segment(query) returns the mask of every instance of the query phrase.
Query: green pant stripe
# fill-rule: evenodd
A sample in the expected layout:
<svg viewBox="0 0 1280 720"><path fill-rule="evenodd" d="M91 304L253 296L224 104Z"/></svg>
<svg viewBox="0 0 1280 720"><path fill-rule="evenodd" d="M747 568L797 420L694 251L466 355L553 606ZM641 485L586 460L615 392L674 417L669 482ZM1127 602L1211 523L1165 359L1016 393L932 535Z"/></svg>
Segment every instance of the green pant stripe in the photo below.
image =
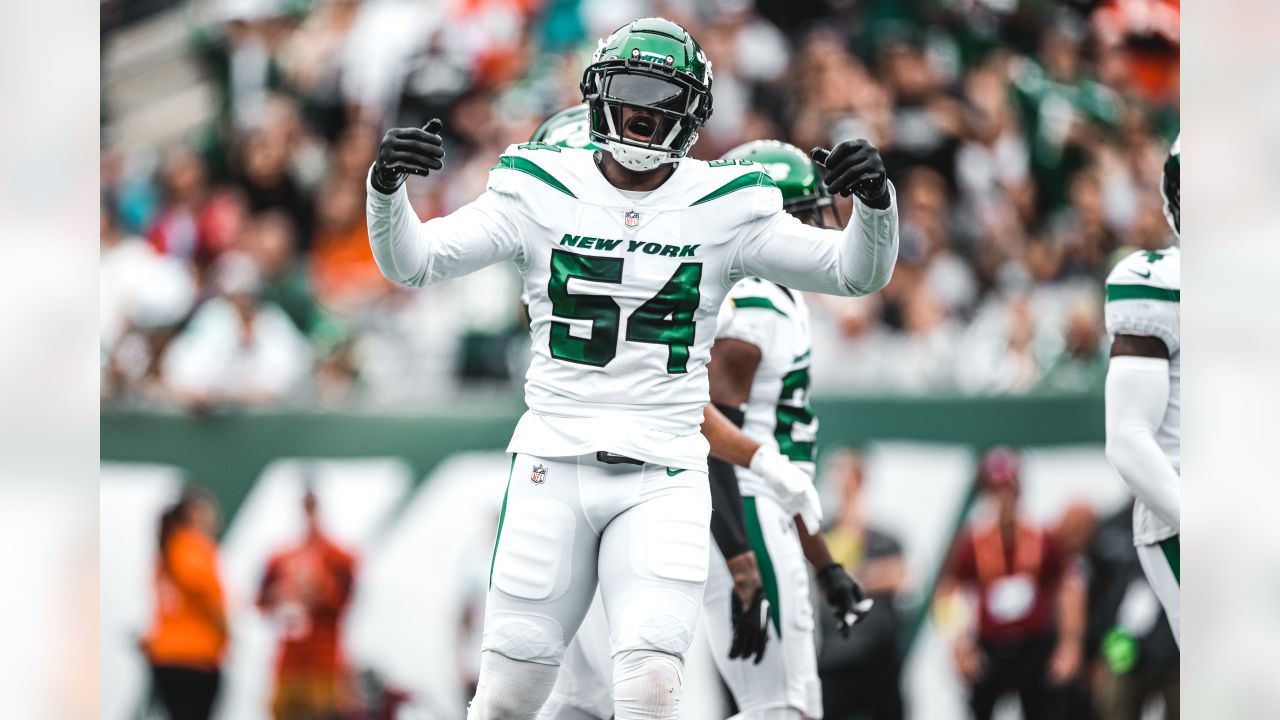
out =
<svg viewBox="0 0 1280 720"><path fill-rule="evenodd" d="M1168 563L1176 581L1180 585L1180 550L1179 535L1160 541L1159 545Z"/></svg>
<svg viewBox="0 0 1280 720"><path fill-rule="evenodd" d="M745 524L749 542L755 555L767 599L770 604L769 614L780 638L782 634L780 620L780 604L778 584L774 568L764 538L757 510L755 497L744 496L743 501L745 512Z"/></svg>
<svg viewBox="0 0 1280 720"><path fill-rule="evenodd" d="M516 455L513 452L509 469L508 480L501 508L499 522L496 535L490 571L489 582L489 587L491 590L492 584L493 569L496 562L496 556L506 512L511 480L513 472Z"/></svg>

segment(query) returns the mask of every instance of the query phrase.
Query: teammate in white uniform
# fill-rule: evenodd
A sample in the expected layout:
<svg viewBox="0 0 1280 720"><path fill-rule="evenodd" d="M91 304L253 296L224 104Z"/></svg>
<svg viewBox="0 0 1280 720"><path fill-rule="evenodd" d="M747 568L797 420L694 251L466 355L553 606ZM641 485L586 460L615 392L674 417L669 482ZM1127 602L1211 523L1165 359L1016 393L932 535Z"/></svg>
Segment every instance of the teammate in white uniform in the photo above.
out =
<svg viewBox="0 0 1280 720"><path fill-rule="evenodd" d="M1178 245L1156 252L1137 252L1118 263L1106 280L1106 326L1112 342L1106 389L1106 454L1137 499L1134 510L1134 540L1143 570L1166 611L1175 639L1179 639L1180 517L1180 253ZM1165 201L1165 213L1175 233L1180 239L1180 144L1176 139L1164 166L1162 189Z"/></svg>
<svg viewBox="0 0 1280 720"><path fill-rule="evenodd" d="M443 166L439 124L388 131L369 177L367 212L373 256L386 277L412 287L438 282L505 260L516 263L529 298L533 357L526 379L527 406L508 447L513 457L494 556L478 689L468 711L470 720L534 717L550 692L566 645L583 618L598 581L610 631L615 718L676 718L684 656L693 632L707 572L709 505L706 465L708 445L699 430L708 396L706 368L718 310L729 287L742 277L762 276L799 289L847 295L871 293L887 284L897 252L897 211L879 154L865 141L840 142L826 158L828 188L860 197L845 231L810 229L787 215L770 177L751 164L701 162L684 157L711 111L710 65L693 39L674 22L652 18L629 23L601 43L581 85L591 110L592 137L607 153L532 144L513 146L498 160L483 196L448 216L420 223L401 186L405 172L424 175Z"/></svg>
<svg viewBox="0 0 1280 720"><path fill-rule="evenodd" d="M711 461L712 476L727 472L729 482L742 487L746 534L739 545L757 558L765 589L769 648L747 653L749 661L734 660L740 645L728 604L737 605L735 573L725 559L738 554L738 543L718 537L712 556L703 607L716 666L733 694L741 720L794 720L823 717L806 558L819 570L819 583L845 631L871 606L856 583L831 557L814 523L812 535L775 490L776 484L747 469L735 472L724 461ZM729 431L704 428L713 452L746 467L761 448L779 454L806 470L805 480L812 488L817 422L807 402L811 351L808 310L802 295L757 277L737 282L721 311L710 369L710 394L715 405L754 442L744 446L722 438ZM599 608L594 606L572 643L551 697L540 716L541 720L604 720L610 716L611 700L606 672L609 649ZM823 192L813 164L798 148L775 141L754 141L728 152L726 159L752 161L765 169L780 188L787 212L821 227L827 211L839 226L833 200Z"/></svg>

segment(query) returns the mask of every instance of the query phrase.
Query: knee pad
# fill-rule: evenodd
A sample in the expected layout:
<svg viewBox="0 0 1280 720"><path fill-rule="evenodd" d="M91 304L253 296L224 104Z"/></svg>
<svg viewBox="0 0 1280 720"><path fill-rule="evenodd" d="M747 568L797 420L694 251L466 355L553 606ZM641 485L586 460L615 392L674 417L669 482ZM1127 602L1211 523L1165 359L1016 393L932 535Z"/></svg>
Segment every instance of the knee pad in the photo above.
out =
<svg viewBox="0 0 1280 720"><path fill-rule="evenodd" d="M479 679L475 696L468 707L467 720L535 720L541 707L552 691L558 670L558 666L511 659L495 652L485 651L482 655Z"/></svg>
<svg viewBox="0 0 1280 720"><path fill-rule="evenodd" d="M683 671L683 662L679 657L665 653L649 650L635 650L620 653L614 657L613 676L616 720L674 720L678 717Z"/></svg>
<svg viewBox="0 0 1280 720"><path fill-rule="evenodd" d="M561 662L567 645L562 628L554 619L545 616L507 611L495 611L486 618L486 625L482 640L482 649L516 660L558 666Z"/></svg>

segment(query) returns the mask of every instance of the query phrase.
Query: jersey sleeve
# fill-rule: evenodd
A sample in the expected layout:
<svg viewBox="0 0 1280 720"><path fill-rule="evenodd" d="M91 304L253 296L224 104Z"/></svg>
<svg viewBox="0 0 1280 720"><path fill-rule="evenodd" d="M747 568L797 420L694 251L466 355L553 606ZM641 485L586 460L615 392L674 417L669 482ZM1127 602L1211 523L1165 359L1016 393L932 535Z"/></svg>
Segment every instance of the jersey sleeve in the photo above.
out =
<svg viewBox="0 0 1280 720"><path fill-rule="evenodd" d="M898 213L895 190L890 182L890 206L880 211L855 200L855 210L847 227L842 231L816 228L806 225L782 210L779 193L775 206L756 202L754 216L747 228L730 271L730 281L753 276L769 279L789 288L838 295L867 295L884 287L890 279L898 250Z"/></svg>
<svg viewBox="0 0 1280 720"><path fill-rule="evenodd" d="M1119 263L1107 279L1105 317L1107 333L1113 338L1118 335L1132 335L1158 338L1164 342L1171 355L1179 350L1180 290L1166 282L1152 268L1153 264L1142 259L1144 253L1139 253Z"/></svg>
<svg viewBox="0 0 1280 720"><path fill-rule="evenodd" d="M489 186L479 198L449 214L423 223L412 209L404 185L390 195L381 194L367 181L366 211L371 246L376 263L384 275L393 282L412 287L418 287L466 275L503 260L524 261L524 243L518 203L514 195L496 185L492 171Z"/></svg>

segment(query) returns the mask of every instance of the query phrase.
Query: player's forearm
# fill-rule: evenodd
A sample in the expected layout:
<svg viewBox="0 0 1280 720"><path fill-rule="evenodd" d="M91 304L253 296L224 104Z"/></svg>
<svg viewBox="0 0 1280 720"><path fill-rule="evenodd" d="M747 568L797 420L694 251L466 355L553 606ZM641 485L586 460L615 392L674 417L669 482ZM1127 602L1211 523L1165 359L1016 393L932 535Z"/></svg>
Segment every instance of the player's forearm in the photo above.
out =
<svg viewBox="0 0 1280 720"><path fill-rule="evenodd" d="M367 197L366 210L370 245L375 261L383 275L393 282L413 287L421 286L428 267L428 252L421 222L412 209L403 185L390 195L380 193L367 179L366 186Z"/></svg>
<svg viewBox="0 0 1280 720"><path fill-rule="evenodd" d="M738 426L712 404L708 404L704 410L704 422L701 429L709 444L711 455L739 467L750 467L752 458L761 445L742 433Z"/></svg>
<svg viewBox="0 0 1280 720"><path fill-rule="evenodd" d="M1106 381L1106 455L1136 497L1159 517L1176 529L1180 528L1180 492L1178 475L1156 440L1155 434L1167 409L1169 391L1168 360L1131 356L1118 356L1111 359Z"/></svg>
<svg viewBox="0 0 1280 720"><path fill-rule="evenodd" d="M835 562L831 554L823 536L817 532L810 533L801 519L797 515L795 519L796 531L799 537L803 552L806 559L815 570L822 570Z"/></svg>
<svg viewBox="0 0 1280 720"><path fill-rule="evenodd" d="M875 209L855 200L852 216L844 232L844 240L840 253L840 279L850 295L860 296L876 292L888 284L897 258L899 239L896 192L889 182L890 205L884 209Z"/></svg>

